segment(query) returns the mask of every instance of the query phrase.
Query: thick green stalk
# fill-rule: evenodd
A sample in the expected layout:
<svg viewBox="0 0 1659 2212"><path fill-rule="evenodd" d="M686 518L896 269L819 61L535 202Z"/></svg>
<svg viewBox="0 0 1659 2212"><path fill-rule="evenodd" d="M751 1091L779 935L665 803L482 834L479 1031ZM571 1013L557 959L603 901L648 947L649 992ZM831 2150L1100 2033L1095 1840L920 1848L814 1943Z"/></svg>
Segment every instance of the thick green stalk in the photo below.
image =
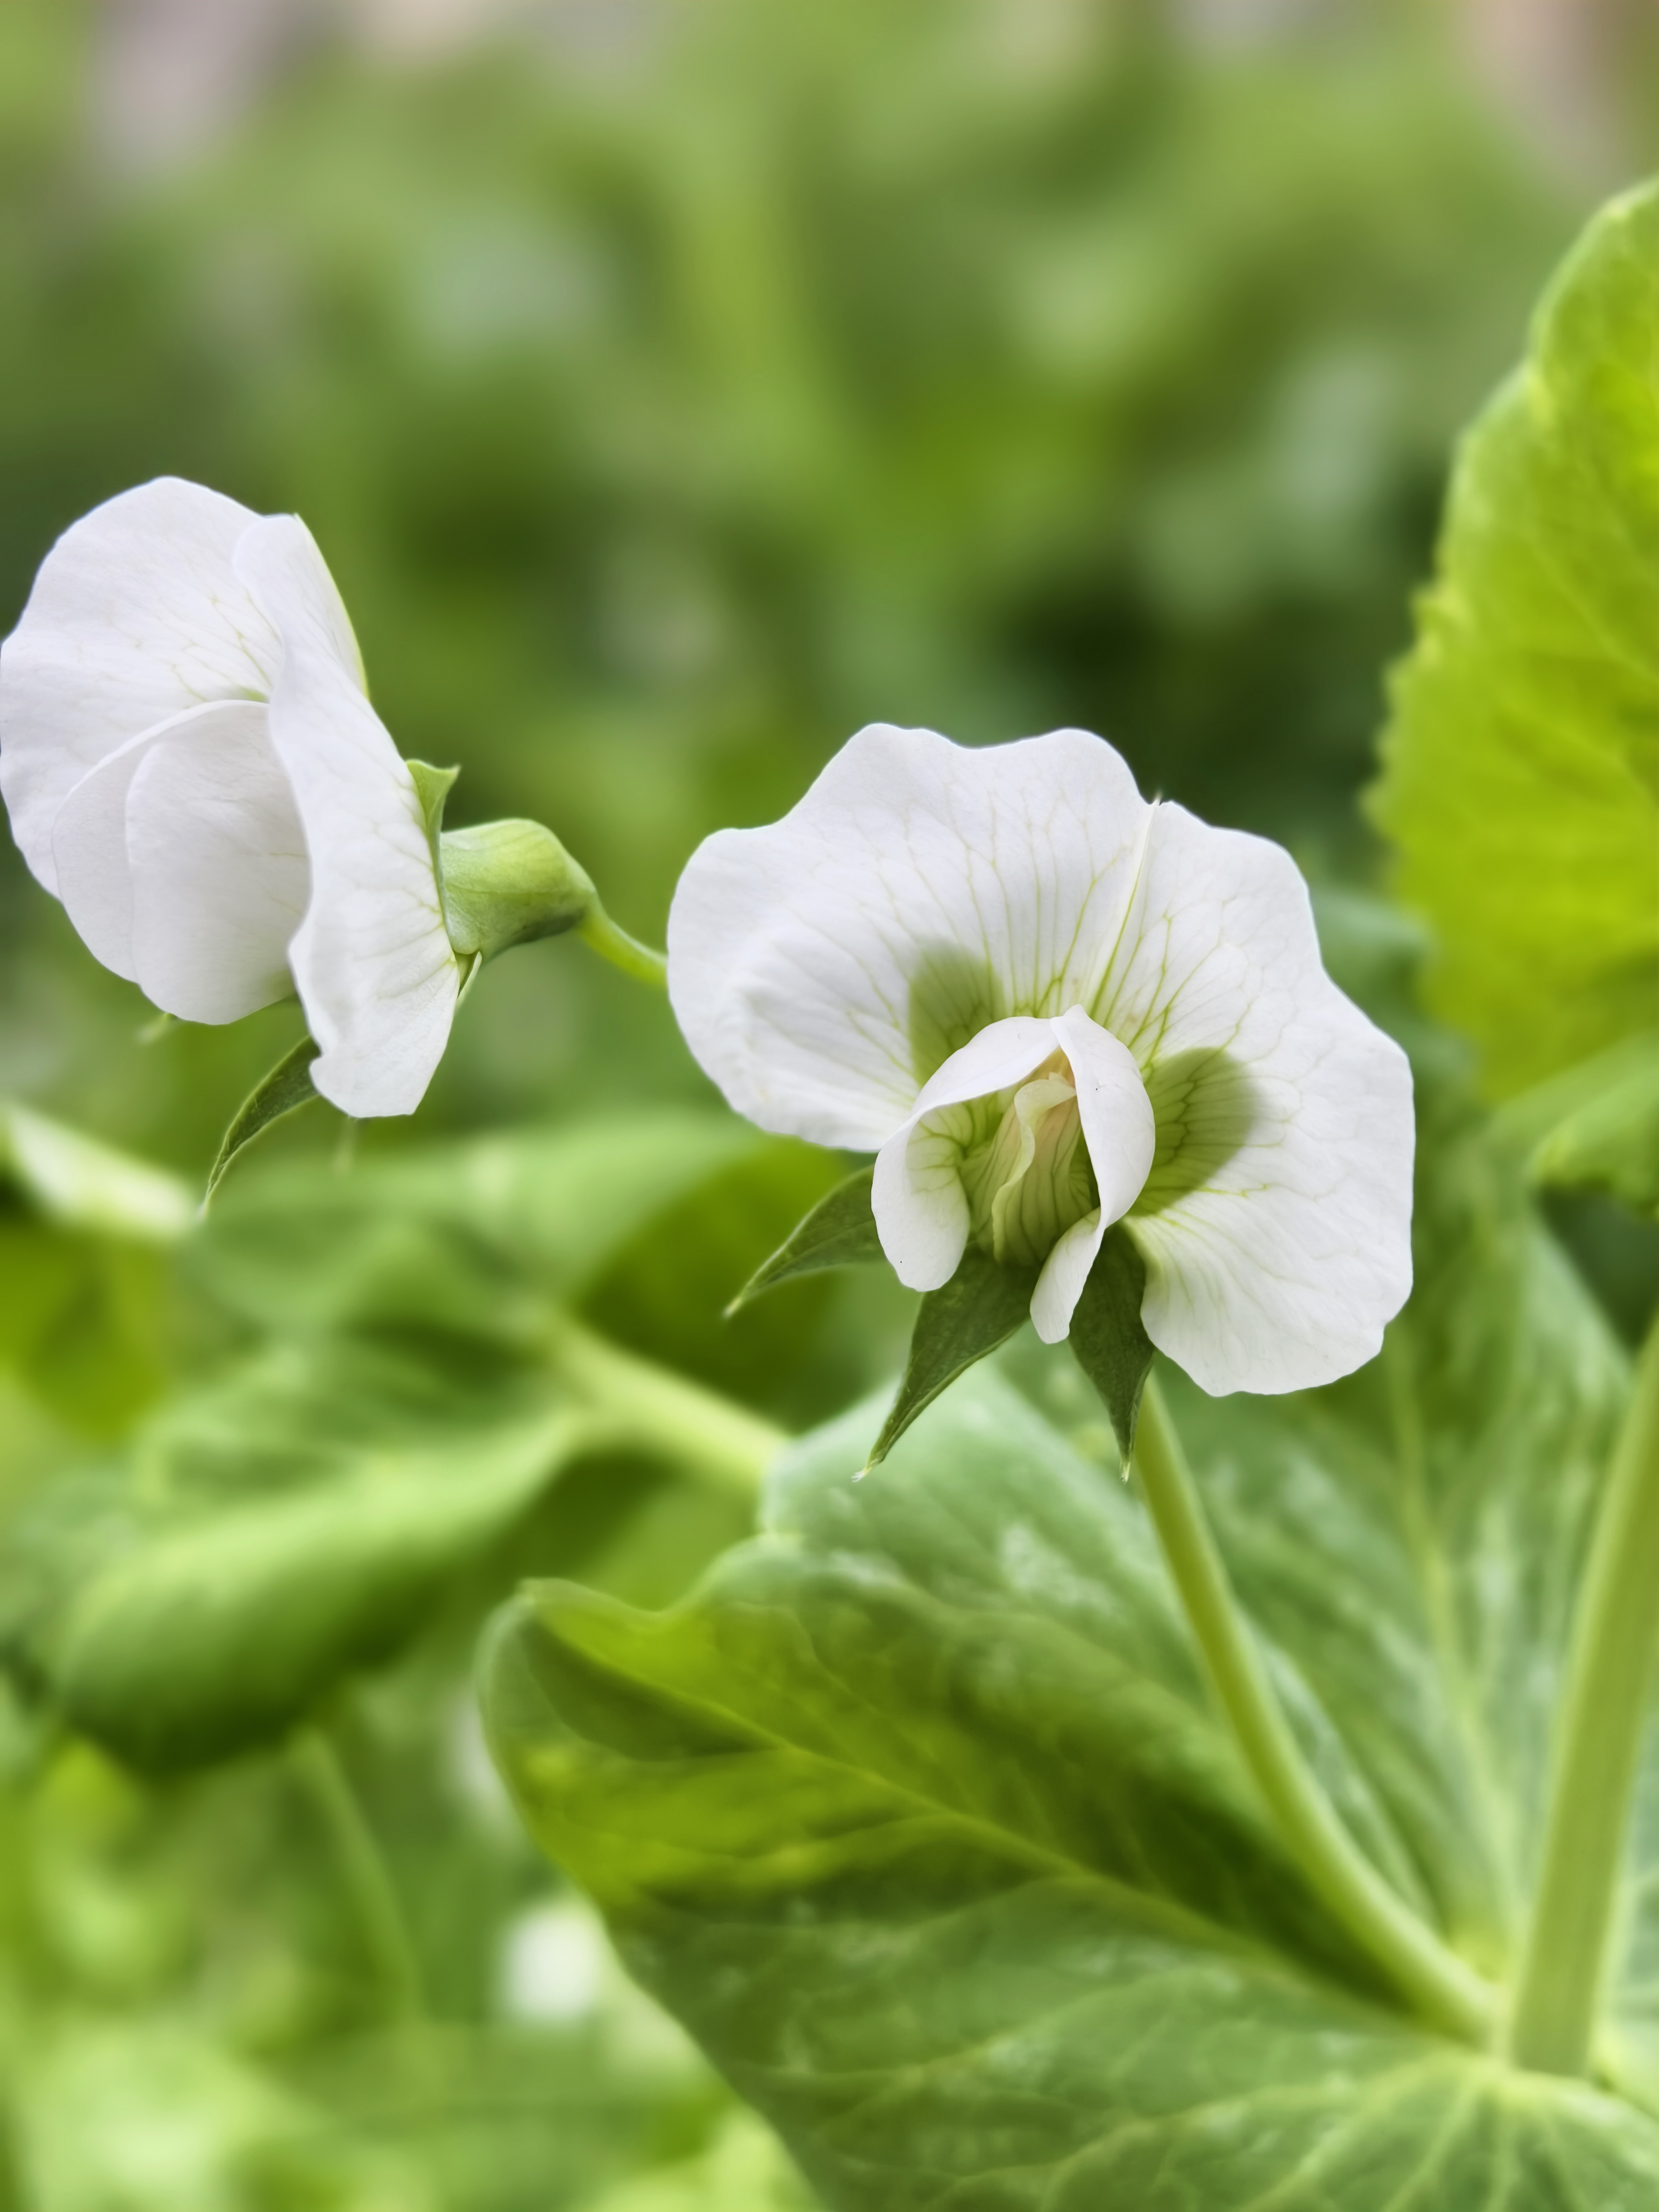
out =
<svg viewBox="0 0 1659 2212"><path fill-rule="evenodd" d="M613 965L636 980L666 989L667 957L640 942L614 923L596 899L576 932L589 946Z"/></svg>
<svg viewBox="0 0 1659 2212"><path fill-rule="evenodd" d="M1134 1455L1141 1491L1214 1690L1279 1833L1324 1904L1423 2018L1459 2038L1484 2045L1495 2023L1495 1996L1490 1986L1452 1954L1397 1895L1353 1842L1304 1758L1269 1677L1259 1645L1238 1607L1182 1448L1154 1379L1149 1377L1141 1404Z"/></svg>
<svg viewBox="0 0 1659 2212"><path fill-rule="evenodd" d="M1565 1689L1556 1723L1541 1869L1510 2022L1509 2054L1516 2065L1563 2075L1588 2074L1627 1834L1640 1744L1659 1642L1659 1321L1655 1321L1637 1369L1634 1394L1614 1455L1577 1604Z"/></svg>
<svg viewBox="0 0 1659 2212"><path fill-rule="evenodd" d="M560 1316L550 1332L552 1364L585 1402L592 1417L592 1442L665 1457L716 1486L752 1498L769 1464L789 1440L786 1431L739 1405L644 1358L614 1345L568 1317Z"/></svg>

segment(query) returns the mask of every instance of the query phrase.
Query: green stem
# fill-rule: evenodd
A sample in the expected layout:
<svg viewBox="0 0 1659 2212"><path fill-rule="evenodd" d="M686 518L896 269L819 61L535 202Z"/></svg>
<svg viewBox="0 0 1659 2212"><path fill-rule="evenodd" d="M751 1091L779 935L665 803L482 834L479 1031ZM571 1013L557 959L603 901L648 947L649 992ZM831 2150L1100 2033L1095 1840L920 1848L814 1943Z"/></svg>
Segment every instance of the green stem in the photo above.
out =
<svg viewBox="0 0 1659 2212"><path fill-rule="evenodd" d="M332 1842L364 1942L374 1965L390 2015L406 2024L423 2021L425 2012L416 1955L386 1863L332 1743L319 1727L311 1726L297 1734L293 1748L296 1769Z"/></svg>
<svg viewBox="0 0 1659 2212"><path fill-rule="evenodd" d="M1517 2066L1559 2075L1588 2074L1659 1633L1659 1320L1655 1320L1638 1364L1633 1396L1616 1447L1577 1603L1564 1693L1557 1720L1540 1875L1510 2022L1509 2054Z"/></svg>
<svg viewBox="0 0 1659 2212"><path fill-rule="evenodd" d="M1259 1645L1240 1612L1182 1448L1152 1376L1142 1399L1134 1455L1141 1491L1220 1705L1283 1840L1325 1905L1424 2018L1463 2039L1484 2045L1493 2026L1495 2006L1491 1987L1449 1951L1401 1900L1353 1842L1304 1758L1270 1680Z"/></svg>
<svg viewBox="0 0 1659 2212"><path fill-rule="evenodd" d="M582 939L605 959L636 980L666 989L667 957L639 941L615 924L596 898L576 932Z"/></svg>
<svg viewBox="0 0 1659 2212"><path fill-rule="evenodd" d="M789 1440L787 1432L745 1408L644 1358L617 1346L563 1316L554 1323L550 1350L556 1369L595 1413L594 1440L669 1458L719 1486L752 1499L769 1466Z"/></svg>

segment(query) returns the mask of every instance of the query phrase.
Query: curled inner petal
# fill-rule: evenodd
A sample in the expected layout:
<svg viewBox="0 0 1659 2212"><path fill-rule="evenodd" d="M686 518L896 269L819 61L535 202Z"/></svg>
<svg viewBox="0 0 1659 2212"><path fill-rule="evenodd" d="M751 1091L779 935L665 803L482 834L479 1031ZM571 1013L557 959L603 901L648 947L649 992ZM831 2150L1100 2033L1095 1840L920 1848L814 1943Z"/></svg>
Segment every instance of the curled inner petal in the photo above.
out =
<svg viewBox="0 0 1659 2212"><path fill-rule="evenodd" d="M1156 1139L1152 1108L1132 1054L1078 1006L1055 1018L1013 1017L991 1024L948 1060L925 1086L910 1116L883 1146L877 1161L872 1200L884 1250L907 1285L927 1291L950 1280L970 1238L1006 1266L1042 1268L1033 1300L1033 1319L1047 1341L1062 1338L1106 1227L1132 1206L1152 1165Z"/></svg>
<svg viewBox="0 0 1659 2212"><path fill-rule="evenodd" d="M1095 1207L1098 1200L1077 1105L1076 1085L1064 1054L1055 1053L1036 1076L1012 1092L988 1140L963 1158L960 1172L969 1204L970 1235L1005 1265L1040 1265L1067 1227Z"/></svg>

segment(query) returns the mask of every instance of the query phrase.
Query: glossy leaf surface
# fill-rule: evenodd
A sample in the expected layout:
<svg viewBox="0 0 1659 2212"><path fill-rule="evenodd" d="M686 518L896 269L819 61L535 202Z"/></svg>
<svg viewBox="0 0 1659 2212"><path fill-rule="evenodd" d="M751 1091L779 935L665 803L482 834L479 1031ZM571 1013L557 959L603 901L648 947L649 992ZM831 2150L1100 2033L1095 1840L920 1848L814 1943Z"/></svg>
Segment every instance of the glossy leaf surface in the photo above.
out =
<svg viewBox="0 0 1659 2212"><path fill-rule="evenodd" d="M1635 2206L1659 2185L1647 1887L1640 1884L1608 2047L1625 2094L1513 2075L1398 2012L1285 1860L1211 1710L1137 1499L985 1366L957 1383L864 1483L851 1482L873 1408L810 1439L773 1479L766 1537L723 1561L692 1601L645 1616L562 1585L529 1592L497 1626L483 1684L496 1754L540 1840L604 1905L632 1966L775 2124L830 2204L869 2212L948 2203L984 2212L1125 2203L1161 2212L1274 2203L1368 2212L1397 2197L1425 2212L1465 2212L1503 2177L1510 2208ZM1534 1870L1545 1739L1587 1509L1626 1383L1621 1354L1528 1213L1504 1156L1455 1123L1439 1131L1420 1211L1419 1293L1375 1370L1305 1399L1210 1403L1170 1376L1168 1393L1295 1726L1346 1821L1382 1872L1480 1971L1503 1978Z"/></svg>

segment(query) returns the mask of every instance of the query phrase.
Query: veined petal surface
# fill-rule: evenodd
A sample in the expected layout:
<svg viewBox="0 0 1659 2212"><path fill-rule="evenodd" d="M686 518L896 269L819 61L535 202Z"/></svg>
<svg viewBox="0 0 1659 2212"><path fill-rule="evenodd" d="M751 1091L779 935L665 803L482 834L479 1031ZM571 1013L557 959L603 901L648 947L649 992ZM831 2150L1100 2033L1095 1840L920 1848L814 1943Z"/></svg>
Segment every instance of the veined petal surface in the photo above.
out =
<svg viewBox="0 0 1659 2212"><path fill-rule="evenodd" d="M87 772L142 732L205 702L265 696L278 655L271 625L238 581L233 568L234 546L257 517L249 509L202 486L163 477L112 498L70 527L46 556L17 628L0 648L0 786L17 842L33 873L48 890L59 891L52 833L60 806Z"/></svg>
<svg viewBox="0 0 1659 2212"><path fill-rule="evenodd" d="M878 1150L913 1109L921 1085L976 1032L1011 1015L1054 1016L1073 1004L1092 1005L1105 978L1129 900L1150 810L1120 756L1100 738L1071 729L982 750L961 748L932 732L874 725L851 738L787 817L767 828L722 831L703 842L682 877L669 919L669 989L691 1050L736 1109L766 1129L854 1149Z"/></svg>
<svg viewBox="0 0 1659 2212"><path fill-rule="evenodd" d="M291 783L312 872L311 905L289 947L289 964L320 1054L311 1070L315 1088L347 1114L361 1117L407 1114L418 1104L446 1045L458 991L458 964L448 940L422 810L409 771L361 688L361 665L343 605L308 531L292 515L258 520L238 542L235 568L282 640L282 660L270 691L270 738Z"/></svg>
<svg viewBox="0 0 1659 2212"><path fill-rule="evenodd" d="M311 880L304 839L289 784L271 745L264 705L235 702L185 718L163 741L148 749L133 777L126 806L126 842L131 876L132 957L137 982L152 1003L185 1020L225 1024L290 994L288 945L306 909Z"/></svg>
<svg viewBox="0 0 1659 2212"><path fill-rule="evenodd" d="M1305 885L1289 854L1265 840L1206 825L1176 805L1157 808L1121 944L1093 1011L1140 1062L1158 1121L1158 1157L1127 1224L1147 1264L1143 1321L1152 1340L1210 1393L1289 1391L1330 1382L1372 1358L1409 1290L1413 1127L1410 1072L1404 1055L1324 975Z"/></svg>

